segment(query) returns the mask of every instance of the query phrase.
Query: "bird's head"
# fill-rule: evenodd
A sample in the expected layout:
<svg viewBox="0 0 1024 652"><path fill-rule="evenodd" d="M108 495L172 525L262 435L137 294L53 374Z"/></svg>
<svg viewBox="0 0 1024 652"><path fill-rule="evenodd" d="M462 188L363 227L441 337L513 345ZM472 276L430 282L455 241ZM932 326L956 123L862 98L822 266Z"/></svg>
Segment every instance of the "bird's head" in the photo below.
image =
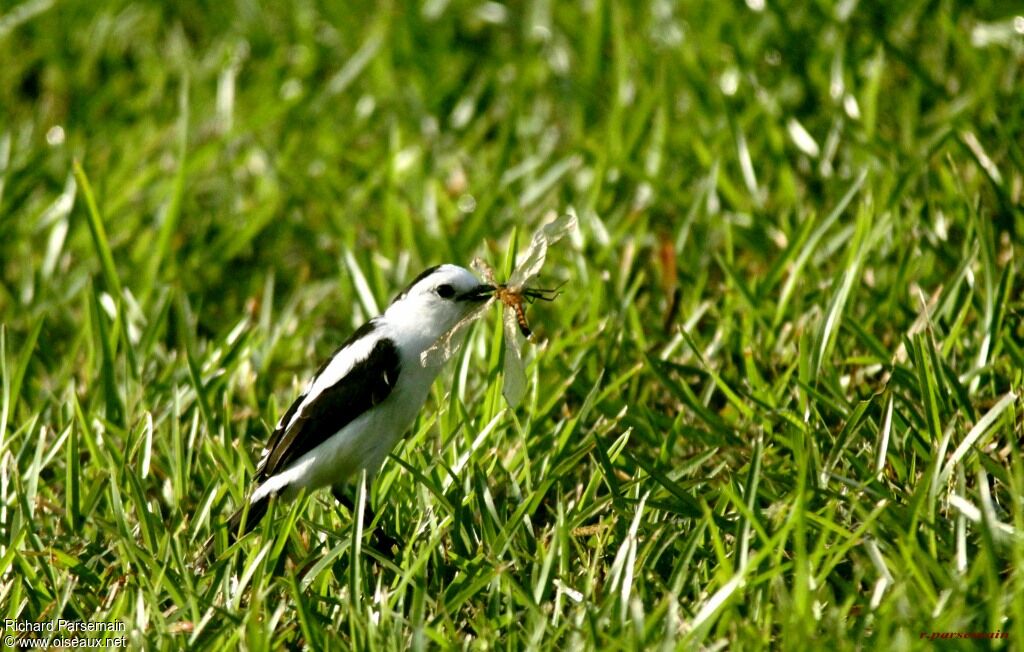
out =
<svg viewBox="0 0 1024 652"><path fill-rule="evenodd" d="M444 264L427 269L414 279L391 303L385 313L386 319L397 327L414 330L431 343L443 335L468 314L493 295L496 287L482 283L473 273L462 267L450 264Z"/></svg>

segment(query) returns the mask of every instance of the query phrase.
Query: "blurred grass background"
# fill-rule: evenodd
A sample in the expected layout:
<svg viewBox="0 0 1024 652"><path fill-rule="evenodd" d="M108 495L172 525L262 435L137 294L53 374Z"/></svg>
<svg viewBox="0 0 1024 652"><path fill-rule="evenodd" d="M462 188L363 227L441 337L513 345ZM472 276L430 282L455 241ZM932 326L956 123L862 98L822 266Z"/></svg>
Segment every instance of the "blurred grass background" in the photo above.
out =
<svg viewBox="0 0 1024 652"><path fill-rule="evenodd" d="M992 647L1017 647L1024 638L1024 469L1021 459L1022 284L1015 268L1022 233L1024 4L1015 2L651 2L581 1L324 3L0 1L0 605L4 618L120 620L134 646L551 648L928 647L921 632L1005 631ZM241 501L268 430L322 358L424 266L482 255L496 266L550 214L571 206L581 215L579 236L553 249L542 281L567 284L557 302L530 308L539 342L528 349L531 396L515 414L502 408L499 320L480 327L371 491L380 527L406 542L401 556L389 560L363 545L329 495L316 495L239 545L202 577L188 566L199 544Z"/></svg>

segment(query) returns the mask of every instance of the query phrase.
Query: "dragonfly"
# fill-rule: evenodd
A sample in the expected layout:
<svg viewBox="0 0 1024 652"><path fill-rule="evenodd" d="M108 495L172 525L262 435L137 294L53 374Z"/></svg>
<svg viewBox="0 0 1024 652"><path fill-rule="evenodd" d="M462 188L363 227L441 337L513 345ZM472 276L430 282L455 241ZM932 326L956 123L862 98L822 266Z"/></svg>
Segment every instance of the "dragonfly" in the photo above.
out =
<svg viewBox="0 0 1024 652"><path fill-rule="evenodd" d="M505 283L496 282L493 269L480 258L473 259L472 266L484 278L485 282L495 287L495 292L491 298L457 323L432 346L421 354L421 365L432 366L442 364L452 357L460 346L467 328L484 315L491 306L498 302L503 303L504 343L504 378L502 394L510 407L517 407L525 396L527 383L519 336L529 339L532 334L525 313L524 303L531 303L537 300L552 301L557 295L559 290L533 287L529 285L537 276L545 261L548 247L576 228L578 220L572 211L536 230L526 251L518 257L516 266Z"/></svg>

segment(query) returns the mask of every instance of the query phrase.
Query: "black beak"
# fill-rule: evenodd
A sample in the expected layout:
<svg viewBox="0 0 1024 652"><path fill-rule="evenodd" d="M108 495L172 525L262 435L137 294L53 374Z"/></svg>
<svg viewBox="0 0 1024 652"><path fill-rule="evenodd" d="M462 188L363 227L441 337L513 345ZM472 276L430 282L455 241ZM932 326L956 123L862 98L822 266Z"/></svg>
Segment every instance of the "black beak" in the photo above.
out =
<svg viewBox="0 0 1024 652"><path fill-rule="evenodd" d="M468 301L479 302L489 299L496 289L494 286L487 284L481 284L464 293L457 298L461 301Z"/></svg>

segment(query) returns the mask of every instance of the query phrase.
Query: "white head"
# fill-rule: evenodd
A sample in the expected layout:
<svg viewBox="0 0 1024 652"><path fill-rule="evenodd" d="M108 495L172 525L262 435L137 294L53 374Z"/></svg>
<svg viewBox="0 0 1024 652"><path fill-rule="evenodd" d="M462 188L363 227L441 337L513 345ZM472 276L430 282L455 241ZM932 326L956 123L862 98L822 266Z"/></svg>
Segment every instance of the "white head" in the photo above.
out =
<svg viewBox="0 0 1024 652"><path fill-rule="evenodd" d="M444 334L475 308L491 297L495 289L492 285L482 284L476 276L466 269L452 264L444 264L427 269L414 279L392 302L384 313L385 319L393 326L416 338L424 348L428 347Z"/></svg>

